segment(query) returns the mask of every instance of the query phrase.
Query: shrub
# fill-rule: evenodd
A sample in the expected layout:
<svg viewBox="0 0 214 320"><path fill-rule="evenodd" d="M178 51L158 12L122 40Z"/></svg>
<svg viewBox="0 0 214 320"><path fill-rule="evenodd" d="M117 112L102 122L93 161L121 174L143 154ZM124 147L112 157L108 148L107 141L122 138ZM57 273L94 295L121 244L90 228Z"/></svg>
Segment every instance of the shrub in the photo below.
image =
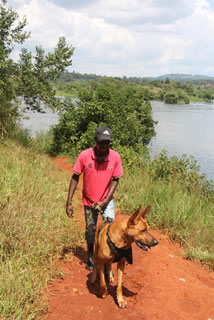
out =
<svg viewBox="0 0 214 320"><path fill-rule="evenodd" d="M59 122L53 129L54 135L54 140L52 150L52 154L78 152L94 144L94 136L95 128L102 125L110 127L113 131L113 145L130 148L134 151L138 153L143 145L147 145L155 134L154 127L154 120L152 119L151 106L149 102L145 100L144 91L136 87L131 86L127 86L119 89L115 86L111 84L106 85L100 84L95 90L91 89L85 89L80 92L79 99L75 104L69 101L65 103Z"/></svg>

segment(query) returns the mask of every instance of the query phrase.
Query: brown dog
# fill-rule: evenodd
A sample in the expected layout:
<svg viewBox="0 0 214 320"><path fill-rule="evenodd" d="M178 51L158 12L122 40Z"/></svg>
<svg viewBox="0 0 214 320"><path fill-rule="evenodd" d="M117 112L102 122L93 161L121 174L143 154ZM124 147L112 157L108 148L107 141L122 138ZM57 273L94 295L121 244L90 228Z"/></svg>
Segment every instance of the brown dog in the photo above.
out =
<svg viewBox="0 0 214 320"><path fill-rule="evenodd" d="M107 294L107 289L104 271L104 265L107 264L109 282L113 282L113 274L111 270L111 264L114 262L118 262L117 266L118 274L117 297L117 301L120 308L127 308L127 303L124 299L122 293L122 278L126 261L132 265L132 250L131 245L134 241L143 250L149 251L151 247L157 245L158 241L148 232L149 228L144 216L146 216L149 212L152 206L148 206L143 212L141 205L138 210L130 217L126 217L125 219L110 224L105 221L97 230L94 245L94 266L91 281L93 284L96 280L97 271L99 270L100 280L100 289L102 298L106 298Z"/></svg>

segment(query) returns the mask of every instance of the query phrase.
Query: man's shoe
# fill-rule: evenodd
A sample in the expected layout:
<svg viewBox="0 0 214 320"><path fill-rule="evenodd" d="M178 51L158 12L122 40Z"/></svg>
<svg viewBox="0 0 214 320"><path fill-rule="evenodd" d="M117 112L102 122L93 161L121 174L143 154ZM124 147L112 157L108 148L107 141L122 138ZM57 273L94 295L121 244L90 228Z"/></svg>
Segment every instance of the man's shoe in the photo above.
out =
<svg viewBox="0 0 214 320"><path fill-rule="evenodd" d="M89 271L92 271L93 270L93 266L90 262L89 260L86 265L86 269Z"/></svg>

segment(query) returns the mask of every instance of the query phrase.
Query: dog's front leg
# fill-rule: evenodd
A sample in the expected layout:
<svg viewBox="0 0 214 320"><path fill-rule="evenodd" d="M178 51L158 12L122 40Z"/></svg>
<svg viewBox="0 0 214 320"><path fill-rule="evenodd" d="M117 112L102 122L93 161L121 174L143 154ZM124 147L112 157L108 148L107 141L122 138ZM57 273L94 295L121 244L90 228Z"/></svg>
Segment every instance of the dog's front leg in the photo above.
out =
<svg viewBox="0 0 214 320"><path fill-rule="evenodd" d="M108 293L107 292L107 288L105 279L104 270L104 264L99 264L99 268L100 282L100 288L101 296L103 299L107 297Z"/></svg>
<svg viewBox="0 0 214 320"><path fill-rule="evenodd" d="M110 264L112 263L108 264L108 276L109 280L108 278L109 282L109 283L113 283L114 281L114 273L112 271L112 264Z"/></svg>
<svg viewBox="0 0 214 320"><path fill-rule="evenodd" d="M122 290L122 282L123 274L125 265L125 261L126 260L122 259L118 262L117 266L118 276L117 294L117 301L120 308L126 308L128 304L127 303L124 299L123 297Z"/></svg>

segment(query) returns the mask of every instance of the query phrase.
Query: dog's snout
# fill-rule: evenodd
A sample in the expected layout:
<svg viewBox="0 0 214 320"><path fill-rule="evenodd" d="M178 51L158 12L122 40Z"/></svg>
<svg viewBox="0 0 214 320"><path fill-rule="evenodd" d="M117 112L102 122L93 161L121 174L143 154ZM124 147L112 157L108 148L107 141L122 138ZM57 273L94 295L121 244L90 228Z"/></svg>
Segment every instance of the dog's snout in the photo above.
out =
<svg viewBox="0 0 214 320"><path fill-rule="evenodd" d="M156 246L158 243L159 242L155 239L154 238L153 245L154 246Z"/></svg>

